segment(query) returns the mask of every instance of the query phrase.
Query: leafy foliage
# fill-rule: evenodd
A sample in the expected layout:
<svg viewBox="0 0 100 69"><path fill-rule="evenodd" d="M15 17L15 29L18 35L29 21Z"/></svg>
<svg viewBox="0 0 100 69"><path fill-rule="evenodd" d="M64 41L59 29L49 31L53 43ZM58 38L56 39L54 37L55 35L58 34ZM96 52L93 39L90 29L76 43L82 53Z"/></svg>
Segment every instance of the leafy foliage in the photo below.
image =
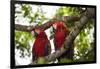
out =
<svg viewBox="0 0 100 69"><path fill-rule="evenodd" d="M93 37L94 31L94 24L95 24L93 19L89 20L89 22L84 28L86 29L83 29L77 37L74 42L75 44L74 60L75 62L84 61L93 61L94 59L94 49L92 48L96 47L94 45L94 35ZM42 25L44 21L48 20L48 19L44 14L46 13L42 10L44 9L40 6L42 5L35 5L37 8L38 9L33 9L32 5L33 6L34 5L25 4L18 4L18 6L16 6L15 16L15 20L21 16L22 18L26 18L30 21L28 21L29 25L33 25L35 24ZM19 31L15 30L15 48L18 50L20 50L21 56L21 57L25 57L26 55L29 56L31 55L31 44L34 39L30 33ZM79 7L75 7L63 6L57 9L54 17L56 17L60 18L60 17L69 15L74 16L81 16ZM71 31L77 22L74 22L70 21L71 22L65 22L67 26ZM67 61L69 60L62 60L63 63L63 61L66 62L72 62L71 60ZM53 33L53 29L51 29L51 35L54 36ZM17 10L18 9L20 10Z"/></svg>
<svg viewBox="0 0 100 69"><path fill-rule="evenodd" d="M30 47L31 49L30 44L31 40L32 42L32 35L29 33L25 32L15 31L15 45L16 49L20 49L21 56L19 57L24 57L25 55L30 56L31 54ZM25 52L26 52L26 53L25 54Z"/></svg>
<svg viewBox="0 0 100 69"><path fill-rule="evenodd" d="M93 33L95 32L90 32L94 30L93 27L94 29L94 23L91 19L89 22L85 27L85 29L83 29L77 37L75 41L75 45L76 47L75 48L77 49L77 53L75 53L76 57L80 57L77 59L80 61L93 61L94 60L94 42ZM91 45L92 43L93 45ZM91 55L91 56L90 57L90 55Z"/></svg>

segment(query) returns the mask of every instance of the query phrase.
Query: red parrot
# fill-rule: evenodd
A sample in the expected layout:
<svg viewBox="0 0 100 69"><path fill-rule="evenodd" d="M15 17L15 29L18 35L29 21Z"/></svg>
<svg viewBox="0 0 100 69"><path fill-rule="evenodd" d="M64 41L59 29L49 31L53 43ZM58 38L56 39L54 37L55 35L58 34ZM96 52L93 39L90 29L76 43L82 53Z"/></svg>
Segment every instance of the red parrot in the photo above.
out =
<svg viewBox="0 0 100 69"><path fill-rule="evenodd" d="M53 26L55 30L54 41L55 39L55 50L57 50L61 48L63 43L64 43L65 39L69 33L69 31L65 25L63 21L58 21L54 23Z"/></svg>
<svg viewBox="0 0 100 69"><path fill-rule="evenodd" d="M51 53L51 48L50 43L45 32L41 29L38 28L34 30L34 33L32 30L32 35L33 33L36 37L34 44L32 49L33 61L36 60L37 60L37 63L42 64L40 63L45 63L44 59L45 61L45 59L43 58Z"/></svg>
<svg viewBox="0 0 100 69"><path fill-rule="evenodd" d="M53 25L54 29L54 33L55 33L54 37L55 51L60 49L64 43L65 39L68 35L70 31L69 30L66 26L64 22L62 21L56 21ZM70 52L70 48L69 50L65 52L65 53L60 56L62 57L57 58L59 63L60 61L61 63L61 59L70 57L70 55L68 55Z"/></svg>

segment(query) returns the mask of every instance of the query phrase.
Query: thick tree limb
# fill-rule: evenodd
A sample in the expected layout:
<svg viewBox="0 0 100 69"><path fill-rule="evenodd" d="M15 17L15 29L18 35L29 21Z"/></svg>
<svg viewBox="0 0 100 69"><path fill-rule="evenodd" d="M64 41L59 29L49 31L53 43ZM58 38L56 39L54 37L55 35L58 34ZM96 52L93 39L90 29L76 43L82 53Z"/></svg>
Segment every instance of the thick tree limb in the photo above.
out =
<svg viewBox="0 0 100 69"><path fill-rule="evenodd" d="M46 61L51 61L55 59L61 55L67 50L68 50L68 49L73 42L76 37L83 28L88 22L89 19L95 17L95 9L93 8L87 8L86 12L81 16L80 21L78 17L78 19L75 19L75 21L79 20L79 23L77 24L76 25L72 31L71 31L69 35L66 39L64 43L62 48L59 50L58 50L55 52L45 57ZM30 32L33 28L37 28L40 27L45 30L46 29L50 27L54 22L55 21L50 20L52 21L50 21L46 23L41 26L37 26L33 27L34 26L27 27L29 26L24 26L16 24L15 27L16 30ZM70 17L66 17L68 21L69 20L74 20L74 18ZM64 16L64 18L65 18L65 17ZM75 18L76 18L76 17L75 16ZM70 19L71 18L73 19ZM63 20L63 19L62 18L62 20ZM34 63L34 62L33 61L33 63Z"/></svg>
<svg viewBox="0 0 100 69"><path fill-rule="evenodd" d="M31 28L32 30L32 26L21 25L19 24L15 24L15 29L19 31L31 32L30 31Z"/></svg>
<svg viewBox="0 0 100 69"><path fill-rule="evenodd" d="M23 25L15 24L15 29L19 31L30 32L32 29L37 28L41 28L45 30L50 27L51 27L51 26L54 22L55 21L57 20L53 19L49 21L40 26L36 25L35 27L31 26L27 26ZM65 16L60 19L60 20L67 21L65 20L70 21L78 21L79 19L79 17L75 16Z"/></svg>
<svg viewBox="0 0 100 69"><path fill-rule="evenodd" d="M68 50L68 49L73 42L76 37L82 29L88 22L89 19L95 17L95 9L93 8L87 8L87 10L84 14L79 21L79 22L75 27L70 33L68 37L66 39L62 48L59 50L45 57L46 59L46 61L51 61L55 59L61 55L67 50Z"/></svg>
<svg viewBox="0 0 100 69"><path fill-rule="evenodd" d="M62 48L59 50L58 50L55 52L45 57L46 61L50 61L54 60L61 55L67 50L68 50L71 45L76 37L83 28L88 22L88 20L94 17L95 17L95 9L93 8L87 8L87 10L82 16L79 21L79 22L70 33L68 37L66 39L64 43ZM33 62L32 62L31 65L35 63Z"/></svg>

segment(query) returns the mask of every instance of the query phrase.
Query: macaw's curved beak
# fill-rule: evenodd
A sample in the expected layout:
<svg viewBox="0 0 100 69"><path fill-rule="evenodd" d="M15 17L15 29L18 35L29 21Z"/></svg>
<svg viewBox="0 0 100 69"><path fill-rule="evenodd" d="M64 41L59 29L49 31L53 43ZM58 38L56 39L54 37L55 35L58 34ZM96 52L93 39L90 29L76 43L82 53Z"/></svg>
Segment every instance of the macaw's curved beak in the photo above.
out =
<svg viewBox="0 0 100 69"><path fill-rule="evenodd" d="M35 31L31 31L31 34L35 37L39 36L37 35L39 34Z"/></svg>

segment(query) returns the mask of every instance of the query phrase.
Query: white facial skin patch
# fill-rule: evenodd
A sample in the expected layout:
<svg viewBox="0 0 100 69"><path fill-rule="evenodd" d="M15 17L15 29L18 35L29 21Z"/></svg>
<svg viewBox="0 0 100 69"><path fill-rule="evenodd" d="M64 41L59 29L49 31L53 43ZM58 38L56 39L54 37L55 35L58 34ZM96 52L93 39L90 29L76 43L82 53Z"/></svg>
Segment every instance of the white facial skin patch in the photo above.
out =
<svg viewBox="0 0 100 69"><path fill-rule="evenodd" d="M53 24L54 29L56 29L57 25L55 24Z"/></svg>

